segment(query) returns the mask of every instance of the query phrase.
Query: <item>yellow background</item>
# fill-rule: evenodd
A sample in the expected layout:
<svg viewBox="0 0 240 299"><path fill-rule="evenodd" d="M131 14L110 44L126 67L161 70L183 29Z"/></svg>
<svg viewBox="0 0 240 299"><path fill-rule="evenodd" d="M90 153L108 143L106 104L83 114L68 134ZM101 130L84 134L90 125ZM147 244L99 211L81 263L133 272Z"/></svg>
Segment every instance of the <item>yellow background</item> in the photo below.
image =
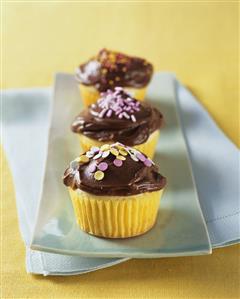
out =
<svg viewBox="0 0 240 299"><path fill-rule="evenodd" d="M194 92L231 139L239 145L238 107L238 6L237 2L202 2L120 3L62 3L38 2L12 3L3 1L3 80L2 84L4 88L39 86L51 85L54 72L59 71L73 72L76 66L103 47L107 47L148 58L154 65L156 70L172 71ZM17 229L16 211L14 201L14 191L9 170L4 158L3 169L3 208L2 212L3 234L3 266L2 270L3 298L236 298L240 296L238 287L239 269L239 246L215 250L212 256L148 260L135 260L107 269L77 277L42 277L25 274L24 257L24 247Z"/></svg>

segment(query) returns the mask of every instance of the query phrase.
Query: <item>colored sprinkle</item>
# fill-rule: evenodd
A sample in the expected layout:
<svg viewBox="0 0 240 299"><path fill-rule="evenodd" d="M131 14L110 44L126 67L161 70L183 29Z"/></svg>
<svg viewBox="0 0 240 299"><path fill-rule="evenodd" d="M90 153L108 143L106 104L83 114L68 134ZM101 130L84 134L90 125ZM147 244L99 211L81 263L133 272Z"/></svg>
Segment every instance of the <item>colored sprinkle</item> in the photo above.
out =
<svg viewBox="0 0 240 299"><path fill-rule="evenodd" d="M95 153L99 152L99 147L92 146L90 150L91 152Z"/></svg>
<svg viewBox="0 0 240 299"><path fill-rule="evenodd" d="M113 155L118 156L119 155L119 151L117 149L113 148L111 148L110 151Z"/></svg>
<svg viewBox="0 0 240 299"><path fill-rule="evenodd" d="M110 151L108 149L107 151L103 151L102 156L102 158L106 158L110 153Z"/></svg>
<svg viewBox="0 0 240 299"><path fill-rule="evenodd" d="M122 160L123 161L127 159L123 156L119 155L116 157L118 160Z"/></svg>
<svg viewBox="0 0 240 299"><path fill-rule="evenodd" d="M136 155L136 156L139 160L143 162L147 159L142 153L138 152Z"/></svg>
<svg viewBox="0 0 240 299"><path fill-rule="evenodd" d="M116 167L121 167L123 163L121 160L115 159L113 162Z"/></svg>
<svg viewBox="0 0 240 299"><path fill-rule="evenodd" d="M130 97L130 94L123 90L123 88L119 87L115 87L113 91L108 89L105 93L101 93L101 97L100 97L97 102L97 106L102 109L101 110L100 112L94 110L94 106L92 104L92 110L91 112L93 116L97 116L100 118L108 117L109 118L113 116L111 115L116 115L120 119L124 118L133 121L131 122L136 122L136 117L134 116L135 112L140 110L139 107L140 103L136 100L135 99Z"/></svg>
<svg viewBox="0 0 240 299"><path fill-rule="evenodd" d="M133 122L136 122L136 117L133 115L131 115L131 118Z"/></svg>
<svg viewBox="0 0 240 299"><path fill-rule="evenodd" d="M152 165L152 161L149 159L147 159L144 161L144 165L148 167L151 167Z"/></svg>
<svg viewBox="0 0 240 299"><path fill-rule="evenodd" d="M90 151L88 151L87 153L86 151L86 155L88 158L92 158L94 155L94 153Z"/></svg>
<svg viewBox="0 0 240 299"><path fill-rule="evenodd" d="M119 152L122 156L126 156L128 154L126 150L122 149L122 147L121 146L117 147L119 148Z"/></svg>
<svg viewBox="0 0 240 299"><path fill-rule="evenodd" d="M95 160L101 157L102 156L102 152L100 152L92 158Z"/></svg>
<svg viewBox="0 0 240 299"><path fill-rule="evenodd" d="M104 177L104 172L103 172L99 170L94 173L94 178L97 180L102 180Z"/></svg>
<svg viewBox="0 0 240 299"><path fill-rule="evenodd" d="M102 151L106 151L110 149L110 145L109 144L105 144L101 146L100 150Z"/></svg>
<svg viewBox="0 0 240 299"><path fill-rule="evenodd" d="M130 156L132 159L133 160L136 162L138 162L139 161L137 157L135 155L131 154L130 155Z"/></svg>
<svg viewBox="0 0 240 299"><path fill-rule="evenodd" d="M85 155L83 155L79 157L79 162L81 162L85 163L89 162L89 158Z"/></svg>
<svg viewBox="0 0 240 299"><path fill-rule="evenodd" d="M91 163L88 167L89 172L91 173L95 172L96 168L96 164L95 163Z"/></svg>
<svg viewBox="0 0 240 299"><path fill-rule="evenodd" d="M107 170L108 166L108 164L106 162L102 162L97 166L99 170L103 171Z"/></svg>

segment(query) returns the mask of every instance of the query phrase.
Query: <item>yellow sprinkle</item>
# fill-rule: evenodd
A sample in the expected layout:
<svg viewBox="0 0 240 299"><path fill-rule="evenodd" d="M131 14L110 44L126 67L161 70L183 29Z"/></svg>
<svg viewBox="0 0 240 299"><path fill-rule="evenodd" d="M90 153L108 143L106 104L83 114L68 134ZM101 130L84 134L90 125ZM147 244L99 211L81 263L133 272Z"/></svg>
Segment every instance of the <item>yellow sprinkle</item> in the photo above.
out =
<svg viewBox="0 0 240 299"><path fill-rule="evenodd" d="M117 149L113 148L111 148L110 151L113 155L118 156L119 155L119 151Z"/></svg>
<svg viewBox="0 0 240 299"><path fill-rule="evenodd" d="M73 161L80 162L80 157L78 157Z"/></svg>
<svg viewBox="0 0 240 299"><path fill-rule="evenodd" d="M122 156L126 156L128 153L126 150L122 149L120 149L119 152Z"/></svg>
<svg viewBox="0 0 240 299"><path fill-rule="evenodd" d="M114 83L113 79L112 81L111 79L109 82L110 85L113 85Z"/></svg>
<svg viewBox="0 0 240 299"><path fill-rule="evenodd" d="M105 151L109 150L110 146L109 144L106 144L102 145L100 149L101 151Z"/></svg>
<svg viewBox="0 0 240 299"><path fill-rule="evenodd" d="M81 162L85 163L89 161L89 158L85 155L83 155L79 157L79 162Z"/></svg>
<svg viewBox="0 0 240 299"><path fill-rule="evenodd" d="M123 156L119 155L117 157L118 160L122 160L123 161L127 159Z"/></svg>
<svg viewBox="0 0 240 299"><path fill-rule="evenodd" d="M103 172L99 170L94 173L94 178L97 180L102 180L104 177L104 172Z"/></svg>
<svg viewBox="0 0 240 299"><path fill-rule="evenodd" d="M115 81L120 81L120 77L115 77Z"/></svg>

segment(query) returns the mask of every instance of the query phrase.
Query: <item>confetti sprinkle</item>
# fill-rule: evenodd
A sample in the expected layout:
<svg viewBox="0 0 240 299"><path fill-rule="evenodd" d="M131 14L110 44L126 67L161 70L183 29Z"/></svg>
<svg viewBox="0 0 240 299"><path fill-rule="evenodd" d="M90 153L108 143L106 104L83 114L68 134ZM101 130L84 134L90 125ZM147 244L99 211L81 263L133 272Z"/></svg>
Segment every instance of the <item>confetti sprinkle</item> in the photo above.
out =
<svg viewBox="0 0 240 299"><path fill-rule="evenodd" d="M147 159L144 161L144 165L148 167L151 167L152 165L152 161L149 159Z"/></svg>
<svg viewBox="0 0 240 299"><path fill-rule="evenodd" d="M95 172L96 168L97 168L95 163L91 163L88 167L88 171L91 173Z"/></svg>
<svg viewBox="0 0 240 299"><path fill-rule="evenodd" d="M113 162L116 167L121 167L123 163L121 160L115 159Z"/></svg>
<svg viewBox="0 0 240 299"><path fill-rule="evenodd" d="M85 169L90 173L92 173L95 179L99 181L103 179L105 174L104 173L109 167L112 163L113 160L113 165L117 167L121 167L127 158L128 154L132 160L136 162L143 163L146 167L150 167L154 164L152 160L136 149L126 146L119 142L112 144L104 144L100 147L93 147L87 152L78 157L70 163L69 172L73 177L74 184L80 184L79 164L84 163L92 162L86 166L88 167ZM110 154L112 155L109 160L104 161ZM97 159L99 161L93 161ZM115 158L112 160L113 156Z"/></svg>
<svg viewBox="0 0 240 299"><path fill-rule="evenodd" d="M101 157L102 157L102 152L100 152L92 158L95 160L96 160Z"/></svg>
<svg viewBox="0 0 240 299"><path fill-rule="evenodd" d="M102 162L97 166L99 170L103 171L107 170L108 166L108 164L106 162Z"/></svg>
<svg viewBox="0 0 240 299"><path fill-rule="evenodd" d="M92 158L94 155L94 153L90 151L88 151L87 153L86 151L86 155L88 158Z"/></svg>
<svg viewBox="0 0 240 299"><path fill-rule="evenodd" d="M110 150L110 151L113 155L118 156L119 155L119 151L116 149L112 147Z"/></svg>
<svg viewBox="0 0 240 299"><path fill-rule="evenodd" d="M106 151L110 149L110 145L109 144L105 144L101 146L100 150L102 151Z"/></svg>
<svg viewBox="0 0 240 299"><path fill-rule="evenodd" d="M100 148L99 150L99 147L92 146L90 149L91 152L95 153L99 152Z"/></svg>
<svg viewBox="0 0 240 299"><path fill-rule="evenodd" d="M119 149L119 153L123 156L127 156L127 154L128 154L126 150L125 150L120 147Z"/></svg>
<svg viewBox="0 0 240 299"><path fill-rule="evenodd" d="M102 154L102 158L106 158L110 153L110 151L108 149L106 152L105 150Z"/></svg>
<svg viewBox="0 0 240 299"><path fill-rule="evenodd" d="M79 157L79 161L85 163L89 162L89 158L85 155L83 155Z"/></svg>
<svg viewBox="0 0 240 299"><path fill-rule="evenodd" d="M123 156L119 155L117 157L118 160L122 160L123 161L127 159Z"/></svg>
<svg viewBox="0 0 240 299"><path fill-rule="evenodd" d="M94 173L94 178L99 181L100 179L101 181L104 177L104 172L103 172L99 170Z"/></svg>
<svg viewBox="0 0 240 299"><path fill-rule="evenodd" d="M136 156L139 160L143 162L147 159L142 153L138 152L136 155Z"/></svg>

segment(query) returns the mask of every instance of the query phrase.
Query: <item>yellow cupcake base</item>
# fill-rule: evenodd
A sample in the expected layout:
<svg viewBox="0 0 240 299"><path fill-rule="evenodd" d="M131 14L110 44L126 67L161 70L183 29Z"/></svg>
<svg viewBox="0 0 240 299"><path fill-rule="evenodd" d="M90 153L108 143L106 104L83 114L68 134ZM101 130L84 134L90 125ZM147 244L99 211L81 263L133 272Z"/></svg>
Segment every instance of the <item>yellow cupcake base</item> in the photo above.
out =
<svg viewBox="0 0 240 299"><path fill-rule="evenodd" d="M100 97L100 93L95 88L91 86L86 86L81 84L79 85L81 97L85 106L88 106L96 102ZM146 87L142 88L138 88L140 89L132 88L123 88L127 91L135 98L140 101L143 101L145 97L146 91Z"/></svg>
<svg viewBox="0 0 240 299"><path fill-rule="evenodd" d="M159 135L160 135L159 130L157 130L151 134L146 142L142 144L134 146L133 147L140 151L150 158L152 158L154 155L156 146L158 141ZM108 143L110 144L114 142L110 141L102 142L89 138L82 134L78 134L80 135L80 145L83 151L85 152L89 150L92 146L96 146L100 147L105 144Z"/></svg>
<svg viewBox="0 0 240 299"><path fill-rule="evenodd" d="M156 220L161 196L163 192L163 189L158 191L144 193L128 196L99 196L87 193L81 190L73 190L69 188L69 190L73 205L77 222L80 228L87 233L102 237L111 238L127 238L143 234L152 228Z"/></svg>

